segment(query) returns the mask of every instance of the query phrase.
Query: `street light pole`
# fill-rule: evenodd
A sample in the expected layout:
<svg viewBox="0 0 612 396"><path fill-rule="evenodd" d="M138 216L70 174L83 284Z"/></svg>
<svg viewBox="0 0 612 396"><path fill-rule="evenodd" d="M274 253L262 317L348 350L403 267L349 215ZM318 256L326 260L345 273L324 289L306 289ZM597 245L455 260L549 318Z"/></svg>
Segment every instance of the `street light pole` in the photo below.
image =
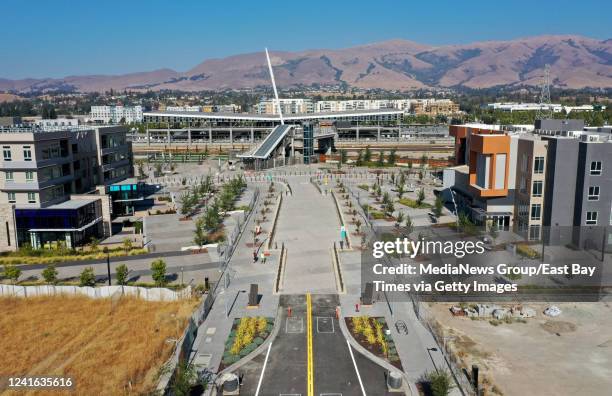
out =
<svg viewBox="0 0 612 396"><path fill-rule="evenodd" d="M431 360L435 370L438 372L438 369L433 358L431 354L431 351L435 351L434 352L438 350L436 347L431 347L433 348L427 348L427 351L429 355L430 359Z"/></svg>
<svg viewBox="0 0 612 396"><path fill-rule="evenodd" d="M103 252L106 253L107 268L108 280L108 285L111 286L111 280L110 261L110 255L109 251L107 247L104 247Z"/></svg>

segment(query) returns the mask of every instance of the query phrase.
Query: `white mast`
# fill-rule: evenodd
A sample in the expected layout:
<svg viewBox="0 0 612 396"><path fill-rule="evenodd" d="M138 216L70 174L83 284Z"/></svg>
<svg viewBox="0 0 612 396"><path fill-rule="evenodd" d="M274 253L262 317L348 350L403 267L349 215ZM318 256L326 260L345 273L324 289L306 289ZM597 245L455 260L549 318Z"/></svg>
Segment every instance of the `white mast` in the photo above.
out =
<svg viewBox="0 0 612 396"><path fill-rule="evenodd" d="M281 108L274 77L273 71L270 60L269 54L267 48L265 48L265 50L268 66L271 79L272 83L277 106L277 110L279 114L280 118L281 125L284 125L284 121Z"/></svg>

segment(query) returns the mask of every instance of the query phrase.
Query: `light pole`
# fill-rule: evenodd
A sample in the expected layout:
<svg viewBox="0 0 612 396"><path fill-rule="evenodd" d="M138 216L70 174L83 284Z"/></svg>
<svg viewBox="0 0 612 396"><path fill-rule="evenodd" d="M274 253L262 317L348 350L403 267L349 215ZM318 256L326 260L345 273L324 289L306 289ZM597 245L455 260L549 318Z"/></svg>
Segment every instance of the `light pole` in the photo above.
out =
<svg viewBox="0 0 612 396"><path fill-rule="evenodd" d="M108 285L111 286L111 280L110 261L110 254L108 248L109 247L105 247L104 246L103 251L106 255L107 267L108 281Z"/></svg>
<svg viewBox="0 0 612 396"><path fill-rule="evenodd" d="M180 269L181 271L181 286L183 286L184 285L183 278L184 267L182 265Z"/></svg>
<svg viewBox="0 0 612 396"><path fill-rule="evenodd" d="M431 354L431 351L433 351L435 352L439 350L435 347L431 347L433 348L427 348L427 351L431 360L435 370L438 372L438 369L433 358Z"/></svg>

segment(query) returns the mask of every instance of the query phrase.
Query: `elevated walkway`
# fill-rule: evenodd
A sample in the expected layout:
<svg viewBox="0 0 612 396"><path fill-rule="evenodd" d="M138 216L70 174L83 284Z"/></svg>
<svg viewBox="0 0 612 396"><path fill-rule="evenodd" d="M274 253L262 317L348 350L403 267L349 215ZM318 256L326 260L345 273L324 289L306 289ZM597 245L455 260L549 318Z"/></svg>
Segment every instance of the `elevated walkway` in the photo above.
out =
<svg viewBox="0 0 612 396"><path fill-rule="evenodd" d="M264 160L269 158L277 147L281 144L289 132L293 127L293 125L280 125L275 127L255 149L243 154L237 156L240 158L247 159L257 159Z"/></svg>

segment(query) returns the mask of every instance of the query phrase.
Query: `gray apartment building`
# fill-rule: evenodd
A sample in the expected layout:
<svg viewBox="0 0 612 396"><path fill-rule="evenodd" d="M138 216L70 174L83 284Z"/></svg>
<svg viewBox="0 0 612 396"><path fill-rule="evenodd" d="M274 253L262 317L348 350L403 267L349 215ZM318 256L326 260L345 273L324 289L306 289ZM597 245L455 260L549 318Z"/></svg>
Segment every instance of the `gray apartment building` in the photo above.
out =
<svg viewBox="0 0 612 396"><path fill-rule="evenodd" d="M92 237L101 238L110 235L111 202L106 194L107 187L133 175L131 144L126 141L126 128L119 126L98 127L86 126L56 128L24 127L12 127L0 128L0 144L2 151L0 166L0 223L0 251L13 250L25 244L38 248L50 243L62 241L69 247L81 245L88 242Z"/></svg>
<svg viewBox="0 0 612 396"><path fill-rule="evenodd" d="M612 247L612 237L609 232L612 225L612 141L599 135L583 134L577 137L555 136L542 136L548 143L548 165L546 173L546 192L544 207L544 223L551 226L545 239L552 244L572 244L578 247L600 249L604 246L609 251Z"/></svg>

